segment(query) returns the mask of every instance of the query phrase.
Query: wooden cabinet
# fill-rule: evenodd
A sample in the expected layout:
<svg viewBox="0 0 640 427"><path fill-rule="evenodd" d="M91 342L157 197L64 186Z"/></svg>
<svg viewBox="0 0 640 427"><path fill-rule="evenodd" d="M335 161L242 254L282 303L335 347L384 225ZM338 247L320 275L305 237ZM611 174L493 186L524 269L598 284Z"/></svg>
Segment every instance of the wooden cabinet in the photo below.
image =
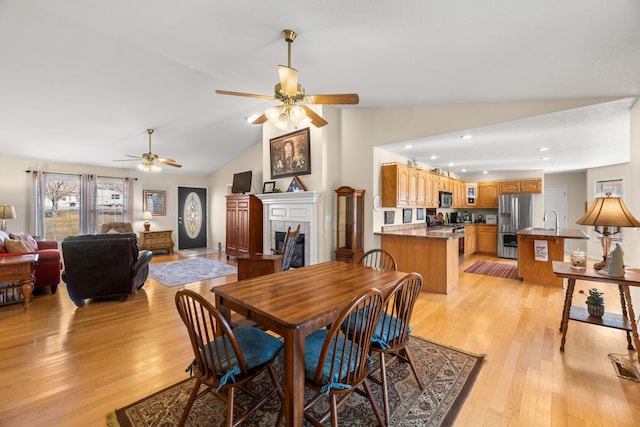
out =
<svg viewBox="0 0 640 427"><path fill-rule="evenodd" d="M533 193L541 193L542 189L541 178L535 178L533 179L511 180L504 181L500 181L500 194L510 194Z"/></svg>
<svg viewBox="0 0 640 427"><path fill-rule="evenodd" d="M450 181L450 188L453 195L453 201L452 208L466 208L466 192L465 183L461 181L452 179Z"/></svg>
<svg viewBox="0 0 640 427"><path fill-rule="evenodd" d="M450 179L447 177L433 174L423 170L411 168L402 164L386 164L381 166L381 203L382 207L416 207L439 208L439 191L451 191Z"/></svg>
<svg viewBox="0 0 640 427"><path fill-rule="evenodd" d="M173 253L174 247L174 242L172 239L172 230L155 230L151 231L143 231L139 232L139 245L141 250L159 251L160 250L168 251L170 254Z"/></svg>
<svg viewBox="0 0 640 427"><path fill-rule="evenodd" d="M476 207L483 208L498 208L499 182L479 182L478 185L478 198L476 202Z"/></svg>
<svg viewBox="0 0 640 427"><path fill-rule="evenodd" d="M477 250L477 225L469 225L465 227L465 245L464 252L465 256L474 254Z"/></svg>
<svg viewBox="0 0 640 427"><path fill-rule="evenodd" d="M336 219L337 227L337 233L336 237L337 247L335 252L337 261L352 262L361 260L364 253L363 247L364 235L364 196L365 190L361 189L354 189L347 186L343 186L335 190L337 195L337 215Z"/></svg>
<svg viewBox="0 0 640 427"><path fill-rule="evenodd" d="M497 255L497 225L476 224L477 230L477 252L479 252L495 256Z"/></svg>
<svg viewBox="0 0 640 427"><path fill-rule="evenodd" d="M253 195L231 195L226 198L227 209L226 220L226 247L227 257L254 254L263 252L263 210L262 203L258 198Z"/></svg>
<svg viewBox="0 0 640 427"><path fill-rule="evenodd" d="M439 197L438 180L438 176L427 172L424 173L425 179L425 194L426 192L425 201L425 207L430 208L435 208L439 207Z"/></svg>
<svg viewBox="0 0 640 427"><path fill-rule="evenodd" d="M409 169L407 166L399 164L388 164L381 167L381 201L382 207L391 207L408 206L409 174Z"/></svg>

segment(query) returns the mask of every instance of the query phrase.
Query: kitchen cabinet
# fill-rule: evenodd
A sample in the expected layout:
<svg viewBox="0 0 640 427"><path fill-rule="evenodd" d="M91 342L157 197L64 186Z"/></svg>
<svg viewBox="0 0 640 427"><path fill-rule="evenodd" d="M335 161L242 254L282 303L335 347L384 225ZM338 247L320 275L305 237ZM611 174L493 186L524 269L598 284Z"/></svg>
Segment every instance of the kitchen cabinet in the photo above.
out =
<svg viewBox="0 0 640 427"><path fill-rule="evenodd" d="M465 198L466 200L466 190L465 183L461 181L457 180L451 179L450 184L451 191L453 195L453 203L452 208L466 208Z"/></svg>
<svg viewBox="0 0 640 427"><path fill-rule="evenodd" d="M509 180L504 181L500 181L500 194L511 194L534 193L541 193L542 191L541 178L535 178L533 179Z"/></svg>
<svg viewBox="0 0 640 427"><path fill-rule="evenodd" d="M439 208L439 197L438 180L438 176L434 174L426 172L425 175L425 195L426 193L425 202L425 207L430 208Z"/></svg>
<svg viewBox="0 0 640 427"><path fill-rule="evenodd" d="M476 201L477 204L476 207L483 208L498 208L499 182L479 182L478 185L478 197Z"/></svg>
<svg viewBox="0 0 640 427"><path fill-rule="evenodd" d="M422 171L418 171L416 179L417 182L416 187L417 194L416 195L416 206L421 207L427 206L427 198L430 197L427 193L427 174Z"/></svg>
<svg viewBox="0 0 640 427"><path fill-rule="evenodd" d="M477 225L466 225L465 228L465 241L464 239L465 245L464 252L465 256L474 254L477 250Z"/></svg>
<svg viewBox="0 0 640 427"><path fill-rule="evenodd" d="M408 166L400 164L387 164L381 166L381 201L382 207L408 207L409 175L409 170Z"/></svg>
<svg viewBox="0 0 640 427"><path fill-rule="evenodd" d="M477 224L477 252L478 252L490 255L497 256L497 225Z"/></svg>
<svg viewBox="0 0 640 427"><path fill-rule="evenodd" d="M440 175L436 175L438 178L438 190L441 191L445 191L450 192L451 190L450 182L450 178L447 176Z"/></svg>
<svg viewBox="0 0 640 427"><path fill-rule="evenodd" d="M250 255L263 252L263 211L262 202L255 195L230 195L226 197L227 210L226 219L226 247L227 257L232 256Z"/></svg>

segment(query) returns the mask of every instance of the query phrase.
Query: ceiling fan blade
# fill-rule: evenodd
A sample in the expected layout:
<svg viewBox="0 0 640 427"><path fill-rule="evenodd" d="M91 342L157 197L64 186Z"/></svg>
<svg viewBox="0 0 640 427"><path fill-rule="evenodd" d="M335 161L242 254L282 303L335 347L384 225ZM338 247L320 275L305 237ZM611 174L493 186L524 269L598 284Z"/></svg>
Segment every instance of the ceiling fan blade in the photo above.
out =
<svg viewBox="0 0 640 427"><path fill-rule="evenodd" d="M353 93L351 94L336 94L314 95L306 95L304 98L305 102L312 104L351 104L355 105L359 103L359 98L358 94Z"/></svg>
<svg viewBox="0 0 640 427"><path fill-rule="evenodd" d="M124 155L125 157L129 157L135 159L142 159L142 157L140 156L128 155Z"/></svg>
<svg viewBox="0 0 640 427"><path fill-rule="evenodd" d="M307 115L310 119L312 124L318 128L324 126L328 124L329 123L325 120L319 115L312 110L312 109L305 105L300 105L300 107L304 109Z"/></svg>
<svg viewBox="0 0 640 427"><path fill-rule="evenodd" d="M182 167L182 165L175 163L175 160L167 159L157 159L158 162L168 166L178 167L178 168Z"/></svg>
<svg viewBox="0 0 640 427"><path fill-rule="evenodd" d="M215 93L220 94L226 95L239 96L255 98L272 100L276 99L272 96L255 94L236 92L220 90L216 90Z"/></svg>
<svg viewBox="0 0 640 427"><path fill-rule="evenodd" d="M287 66L279 65L278 70L281 88L287 96L295 96L297 92L298 82L298 70Z"/></svg>
<svg viewBox="0 0 640 427"><path fill-rule="evenodd" d="M130 159L117 159L112 161L116 162L120 162L133 161L137 161L141 160L140 158L136 159L132 159L134 158Z"/></svg>
<svg viewBox="0 0 640 427"><path fill-rule="evenodd" d="M266 114L263 113L263 114L253 121L252 124L261 124L265 123L268 119L266 115Z"/></svg>

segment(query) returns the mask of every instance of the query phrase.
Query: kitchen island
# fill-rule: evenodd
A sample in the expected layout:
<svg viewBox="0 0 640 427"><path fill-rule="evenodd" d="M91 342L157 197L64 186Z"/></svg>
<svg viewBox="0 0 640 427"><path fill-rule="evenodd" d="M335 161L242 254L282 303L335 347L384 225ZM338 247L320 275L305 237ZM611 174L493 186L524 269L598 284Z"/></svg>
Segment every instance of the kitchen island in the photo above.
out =
<svg viewBox="0 0 640 427"><path fill-rule="evenodd" d="M406 272L419 272L423 277L422 291L443 294L447 294L457 287L458 275L459 245L458 239L465 236L457 233L451 228L427 227L421 224L408 226L398 226L383 228L383 231L374 234L381 236L381 248L392 254L396 261L398 270Z"/></svg>
<svg viewBox="0 0 640 427"><path fill-rule="evenodd" d="M581 229L561 229L525 228L517 232L518 240L518 276L522 278L524 282L562 287L564 280L553 272L553 261L564 261L564 239L588 239L588 237ZM536 245L538 252L536 255Z"/></svg>

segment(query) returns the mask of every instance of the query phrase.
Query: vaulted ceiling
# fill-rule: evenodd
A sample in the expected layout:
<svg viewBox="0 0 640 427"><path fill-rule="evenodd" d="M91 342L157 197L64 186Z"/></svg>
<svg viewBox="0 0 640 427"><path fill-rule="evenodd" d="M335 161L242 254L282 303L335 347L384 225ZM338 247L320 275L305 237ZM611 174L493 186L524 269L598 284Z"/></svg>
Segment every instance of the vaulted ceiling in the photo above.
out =
<svg viewBox="0 0 640 427"><path fill-rule="evenodd" d="M280 32L290 27L299 33L292 47L292 66L298 69L308 93L359 93L360 105L351 108L366 108L610 96L626 97L630 99L471 131L483 149L449 151L450 139L461 135L445 135L424 140L424 153L407 155L416 158L436 153L444 161L479 169L514 168L513 155L529 168L541 153L521 147L542 147L557 141L559 147L548 154L554 161L541 166L552 172L589 166L581 160L596 158L605 165L629 160L628 109L640 92L640 2L634 0L494 1L478 2L415 0L396 2L377 0L242 1L164 0L2 0L0 6L0 155L104 166L135 167L135 163L113 163L127 154L139 155L147 150L147 128L153 128L153 151L185 165L179 173L210 174L261 139L261 127L245 123L245 118L273 105L272 101L215 95L215 89L270 94L278 80L277 65L287 63L287 51ZM600 147L605 143L614 144L596 156L590 147Z"/></svg>

